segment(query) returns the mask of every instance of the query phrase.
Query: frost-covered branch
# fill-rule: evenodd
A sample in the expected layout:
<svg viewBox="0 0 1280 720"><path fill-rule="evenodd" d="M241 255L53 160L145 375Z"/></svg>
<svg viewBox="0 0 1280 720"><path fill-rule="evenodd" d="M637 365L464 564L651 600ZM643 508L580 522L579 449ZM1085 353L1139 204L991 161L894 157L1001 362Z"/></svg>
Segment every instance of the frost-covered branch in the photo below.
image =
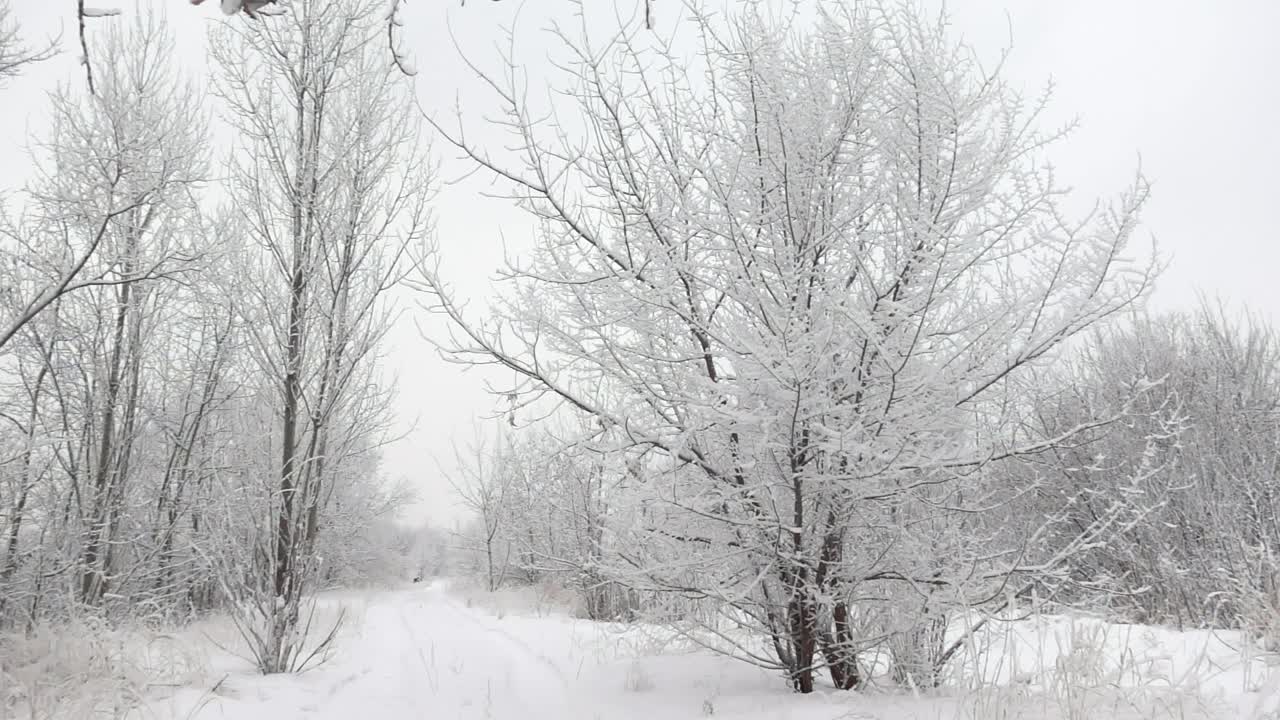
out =
<svg viewBox="0 0 1280 720"><path fill-rule="evenodd" d="M52 40L40 47L29 47L23 39L21 27L14 17L9 0L0 0L0 82L19 75L27 66L47 60L57 53L57 40Z"/></svg>

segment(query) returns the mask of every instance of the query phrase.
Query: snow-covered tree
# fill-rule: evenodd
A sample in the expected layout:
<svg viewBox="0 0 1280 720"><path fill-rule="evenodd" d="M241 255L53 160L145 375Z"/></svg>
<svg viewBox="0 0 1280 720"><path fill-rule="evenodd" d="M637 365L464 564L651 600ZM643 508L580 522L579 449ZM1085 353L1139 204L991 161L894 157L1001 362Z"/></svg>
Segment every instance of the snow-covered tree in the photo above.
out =
<svg viewBox="0 0 1280 720"><path fill-rule="evenodd" d="M128 27L111 26L105 38L106 50L127 61L113 64L100 80L100 98L64 89L54 94L51 138L39 154L41 180L26 191L24 216L0 226L4 239L0 262L0 351L25 325L60 298L80 288L131 284L162 272L174 250L127 259L112 237L123 226L159 221L147 210L165 207L165 198L184 194L203 178L202 116L189 89L175 75L171 57L171 42L158 18L141 15Z"/></svg>
<svg viewBox="0 0 1280 720"><path fill-rule="evenodd" d="M1139 301L1149 287L1154 268L1125 259L1148 188L1141 176L1117 199L1080 218L1069 218L1044 151L1066 133L1040 131L1036 120L1047 98L1023 98L937 23L894 3L820 3L810 19L799 10L780 19L755 2L724 17L692 11L668 45L633 22L604 40L560 34L573 58L559 87L574 104L549 114L532 106L515 58L498 74L484 76L502 106L501 124L513 137L514 152L476 145L468 118L433 122L478 167L491 173L540 224L537 246L528 260L510 268L509 288L490 321L467 316L438 273L423 277L432 305L454 321L453 357L513 370L520 403L551 396L593 419L600 429L595 440L633 458L626 523L615 527L619 575L646 589L714 600L753 635L725 635L740 657L784 671L797 690L808 693L823 666L840 689L862 683L856 653L884 637L867 624L888 598L926 608L908 630L950 608L1001 596L1014 576L1046 571L1120 520L1108 513L1058 548L1038 545L1039 532L1002 546L965 525L1010 490L987 482L988 469L1007 460L1040 456L1132 410L1121 397L1051 436L1026 433L1021 400L1037 394L1033 370L1074 337Z"/></svg>
<svg viewBox="0 0 1280 720"><path fill-rule="evenodd" d="M387 415L386 390L380 386L374 362L391 318L386 292L400 279L407 250L424 236L429 181L420 151L411 95L400 74L387 64L375 39L381 37L384 3L372 1L310 0L267 22L226 24L213 38L212 60L221 70L215 84L240 139L228 189L239 210L239 230L248 240L240 284L252 358L264 383L258 392L269 410L270 437L261 443L256 469L271 481L259 488L256 523L249 530L254 572L242 588L244 605L252 607L255 648L263 672L289 671L304 662L299 611L318 565L317 544L327 514L345 483L360 482L369 469L363 462L381 442Z"/></svg>
<svg viewBox="0 0 1280 720"><path fill-rule="evenodd" d="M461 538L461 546L472 556L479 575L483 576L485 588L491 592L499 588L506 578L511 559L510 533L524 525L519 522L508 525L508 520L528 518L529 508L513 506L517 476L522 470L510 446L502 444L495 453L488 448L493 443L477 429L473 443L466 453L455 447L458 471L448 479L458 497L471 514L470 523Z"/></svg>
<svg viewBox="0 0 1280 720"><path fill-rule="evenodd" d="M459 473L452 480L455 492L472 516L457 545L472 556L474 570L491 592L508 580L532 584L547 581L574 591L587 618L614 619L630 610L617 586L604 572L611 549L607 544L612 495L627 473L611 452L602 452L583 440L582 428L572 423L554 429L550 421L499 434L498 440L476 442L467 457L459 457Z"/></svg>
<svg viewBox="0 0 1280 720"><path fill-rule="evenodd" d="M26 579L54 584L75 575L74 599L95 606L130 578L117 570L134 529L129 520L135 485L148 482L141 455L148 451L164 373L148 371L164 334L166 308L176 299L177 280L191 275L199 253L191 230L199 224L193 193L207 171L195 91L176 77L171 64L172 43L157 18L140 16L129 25L109 27L103 45L121 60L103 71L96 96L65 89L52 95L53 134L38 150L39 174L20 197L23 211L0 228L0 372L14 392L0 407L5 417L18 417L23 449L11 493L4 493L8 536L0 573L14 580L28 550L35 554ZM23 541L34 531L33 518L46 545L27 547ZM8 414L9 402L23 410Z"/></svg>

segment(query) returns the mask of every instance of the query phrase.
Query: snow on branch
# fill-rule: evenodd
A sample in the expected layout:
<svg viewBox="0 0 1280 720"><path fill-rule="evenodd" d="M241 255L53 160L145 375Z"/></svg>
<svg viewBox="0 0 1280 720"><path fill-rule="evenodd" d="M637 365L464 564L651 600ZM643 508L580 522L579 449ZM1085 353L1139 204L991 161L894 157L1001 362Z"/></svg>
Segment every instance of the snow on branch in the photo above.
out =
<svg viewBox="0 0 1280 720"><path fill-rule="evenodd" d="M121 11L117 8L109 8L87 7L84 0L77 0L78 4L79 37L82 51L82 62L85 68L88 86L91 94L96 94L91 61L86 36L86 28L85 19L117 16Z"/></svg>
<svg viewBox="0 0 1280 720"><path fill-rule="evenodd" d="M400 30L403 26L403 21L399 14L403 0L389 0L386 17L388 46L394 63L404 75L412 77L418 73L410 58L403 51L400 46Z"/></svg>

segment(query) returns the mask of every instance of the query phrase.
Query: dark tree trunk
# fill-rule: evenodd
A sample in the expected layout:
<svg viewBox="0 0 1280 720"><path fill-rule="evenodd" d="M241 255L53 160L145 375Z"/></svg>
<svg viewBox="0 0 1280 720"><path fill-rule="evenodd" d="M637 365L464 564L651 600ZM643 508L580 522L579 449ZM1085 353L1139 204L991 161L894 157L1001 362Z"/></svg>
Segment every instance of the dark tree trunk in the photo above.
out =
<svg viewBox="0 0 1280 720"><path fill-rule="evenodd" d="M834 685L837 689L848 690L857 688L861 682L848 603L838 599L831 608L832 629L825 629L821 635L823 654ZM842 584L839 578L844 557L844 532L837 513L833 508L827 514L825 521L825 531L817 574L818 585L826 597L842 597L841 589Z"/></svg>
<svg viewBox="0 0 1280 720"><path fill-rule="evenodd" d="M119 288L113 335L113 340L108 369L106 395L103 401L103 419L99 437L98 454L94 470L94 486L87 520L88 524L81 557L81 579L79 591L80 601L88 605L97 605L104 591L105 571L103 560L111 504L115 494L115 485L122 480L117 477L120 468L113 462L115 451L117 408L121 394L124 368L125 339L132 302L132 282L123 282ZM126 265L125 273L132 273L132 265Z"/></svg>
<svg viewBox="0 0 1280 720"><path fill-rule="evenodd" d="M301 376L304 300L306 284L302 257L295 257L290 282L290 308L285 363L280 489L280 506L277 517L274 592L277 597L285 597L289 588L295 550L295 512L294 508L299 470L297 466L299 417L302 391Z"/></svg>
<svg viewBox="0 0 1280 720"><path fill-rule="evenodd" d="M824 654L833 683L837 689L850 690L857 688L861 682L847 604L840 601L833 606L834 637L824 646Z"/></svg>
<svg viewBox="0 0 1280 720"><path fill-rule="evenodd" d="M801 693L811 693L814 688L814 674L813 669L817 646L817 604L809 590L803 587L798 589L788 604L788 615L793 651L792 655L791 680L794 689Z"/></svg>

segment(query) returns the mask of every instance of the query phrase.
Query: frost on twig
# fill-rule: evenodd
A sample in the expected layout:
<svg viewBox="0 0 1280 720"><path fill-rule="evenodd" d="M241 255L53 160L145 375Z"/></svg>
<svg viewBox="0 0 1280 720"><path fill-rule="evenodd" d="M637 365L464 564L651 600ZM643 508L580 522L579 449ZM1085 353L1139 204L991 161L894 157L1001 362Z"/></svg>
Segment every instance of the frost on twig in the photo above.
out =
<svg viewBox="0 0 1280 720"><path fill-rule="evenodd" d="M18 75L26 65L49 59L56 53L57 41L52 39L44 46L38 49L34 49L26 45L21 38L21 28L16 21L11 20L11 8L6 0L0 0L0 82L8 78Z"/></svg>

